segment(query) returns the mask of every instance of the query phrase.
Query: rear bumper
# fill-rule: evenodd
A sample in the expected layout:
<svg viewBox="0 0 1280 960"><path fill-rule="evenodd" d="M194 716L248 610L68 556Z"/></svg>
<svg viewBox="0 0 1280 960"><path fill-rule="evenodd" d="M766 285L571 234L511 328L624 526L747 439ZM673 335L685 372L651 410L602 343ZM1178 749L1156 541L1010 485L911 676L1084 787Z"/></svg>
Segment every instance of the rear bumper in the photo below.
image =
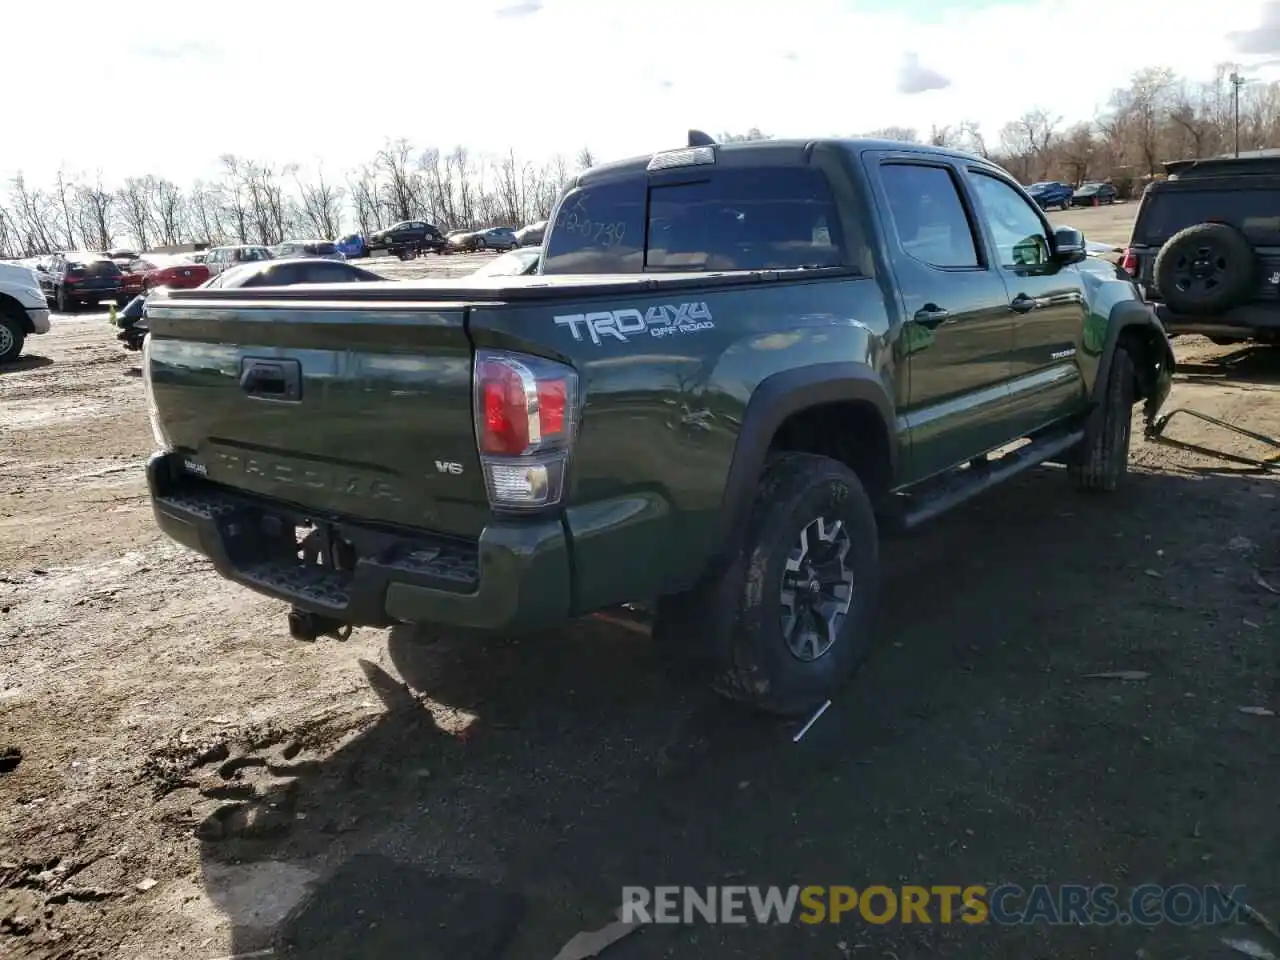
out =
<svg viewBox="0 0 1280 960"><path fill-rule="evenodd" d="M1197 315L1177 313L1162 303L1155 303L1154 310L1169 334L1198 334L1206 336L1238 337L1251 337L1257 333L1280 334L1280 304L1253 304L1237 307L1216 315Z"/></svg>
<svg viewBox="0 0 1280 960"><path fill-rule="evenodd" d="M462 541L416 530L371 525L330 517L333 533L347 544L355 561L346 572L299 562L293 557L294 530L312 518L290 505L209 483L184 472L178 455L158 452L147 463L147 476L156 522L171 539L208 557L222 577L297 607L354 625L387 626L397 622L429 623L491 631L538 628L564 619L570 614L571 576L568 542L560 519L491 524L476 541Z"/></svg>
<svg viewBox="0 0 1280 960"><path fill-rule="evenodd" d="M94 303L106 300L119 299L125 295L125 291L119 287L90 289L76 288L64 288L64 294L67 300L85 303Z"/></svg>

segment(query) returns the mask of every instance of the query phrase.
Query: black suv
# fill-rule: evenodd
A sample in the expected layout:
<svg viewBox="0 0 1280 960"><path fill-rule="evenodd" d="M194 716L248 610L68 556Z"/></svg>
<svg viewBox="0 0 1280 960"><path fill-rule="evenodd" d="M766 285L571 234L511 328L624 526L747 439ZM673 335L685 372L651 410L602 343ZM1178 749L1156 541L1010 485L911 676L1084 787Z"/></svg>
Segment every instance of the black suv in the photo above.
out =
<svg viewBox="0 0 1280 960"><path fill-rule="evenodd" d="M1168 179L1150 184L1144 192L1123 266L1137 280L1170 335L1200 333L1221 344L1251 339L1280 344L1280 156L1252 157L1178 161L1165 164Z"/></svg>
<svg viewBox="0 0 1280 960"><path fill-rule="evenodd" d="M407 249L416 254L431 251L439 254L446 245L444 237L436 226L424 221L404 221L393 225L370 235L365 242L370 249L386 248L395 254Z"/></svg>
<svg viewBox="0 0 1280 960"><path fill-rule="evenodd" d="M112 260L98 254L61 252L53 255L47 266L38 269L39 282L48 302L59 312L67 312L80 305L94 305L109 300L121 302L123 293L123 275L118 265Z"/></svg>

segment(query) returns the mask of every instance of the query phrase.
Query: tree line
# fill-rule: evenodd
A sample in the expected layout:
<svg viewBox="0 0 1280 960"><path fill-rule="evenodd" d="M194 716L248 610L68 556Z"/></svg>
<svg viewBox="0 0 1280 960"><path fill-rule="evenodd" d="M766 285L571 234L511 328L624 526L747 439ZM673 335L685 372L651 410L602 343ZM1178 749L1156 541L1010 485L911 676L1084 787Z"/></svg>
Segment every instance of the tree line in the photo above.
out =
<svg viewBox="0 0 1280 960"><path fill-rule="evenodd" d="M50 182L36 183L19 173L0 195L0 258L30 256L68 249L108 250L122 243L143 250L192 242L273 244L294 237L336 238L351 230L366 234L401 220L425 219L446 230L500 224L518 227L547 217L562 187L576 171L592 166L596 157L585 147L571 161L561 154L542 164L521 158L512 149L503 156L477 156L460 145L449 152L400 139L387 142L366 165L340 174L230 155L219 158L219 175L184 186L152 173L129 177L116 187L101 179L59 170ZM1052 178L1076 184L1089 180L1111 180L1123 198L1136 194L1167 160L1232 153L1238 138L1241 151L1280 146L1280 82L1246 84L1236 93L1230 65L1219 65L1207 82L1190 81L1160 67L1137 71L1128 86L1113 91L1100 117L1068 125L1052 111L1037 108L1007 123L991 138L973 120L933 127L927 132L892 126L859 134L963 149L998 162L1023 183ZM721 141L768 138L755 127L744 134L720 134Z"/></svg>

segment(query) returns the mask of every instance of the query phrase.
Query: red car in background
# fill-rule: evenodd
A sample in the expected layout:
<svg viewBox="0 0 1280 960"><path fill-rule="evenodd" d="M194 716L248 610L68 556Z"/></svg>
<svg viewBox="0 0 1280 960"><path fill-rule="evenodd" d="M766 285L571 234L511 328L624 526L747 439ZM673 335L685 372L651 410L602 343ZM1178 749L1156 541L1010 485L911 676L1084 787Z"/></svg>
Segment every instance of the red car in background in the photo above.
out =
<svg viewBox="0 0 1280 960"><path fill-rule="evenodd" d="M143 292L159 286L181 289L196 288L210 278L210 272L207 266L195 263L181 256L171 255L144 255L130 263L124 273L123 295L126 301Z"/></svg>

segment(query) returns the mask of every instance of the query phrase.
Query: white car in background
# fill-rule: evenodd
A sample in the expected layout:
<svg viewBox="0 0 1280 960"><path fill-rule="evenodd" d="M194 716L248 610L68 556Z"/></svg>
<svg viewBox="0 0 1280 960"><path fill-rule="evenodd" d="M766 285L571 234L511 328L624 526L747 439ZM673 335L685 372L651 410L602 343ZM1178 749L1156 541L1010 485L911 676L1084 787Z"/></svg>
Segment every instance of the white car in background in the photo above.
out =
<svg viewBox="0 0 1280 960"><path fill-rule="evenodd" d="M212 277L227 269L241 264L259 262L274 259L272 252L265 245L234 245L214 248L208 251L204 262Z"/></svg>
<svg viewBox="0 0 1280 960"><path fill-rule="evenodd" d="M0 262L0 364L12 362L21 354L27 336L44 334L50 331L50 310L36 272L28 266Z"/></svg>

